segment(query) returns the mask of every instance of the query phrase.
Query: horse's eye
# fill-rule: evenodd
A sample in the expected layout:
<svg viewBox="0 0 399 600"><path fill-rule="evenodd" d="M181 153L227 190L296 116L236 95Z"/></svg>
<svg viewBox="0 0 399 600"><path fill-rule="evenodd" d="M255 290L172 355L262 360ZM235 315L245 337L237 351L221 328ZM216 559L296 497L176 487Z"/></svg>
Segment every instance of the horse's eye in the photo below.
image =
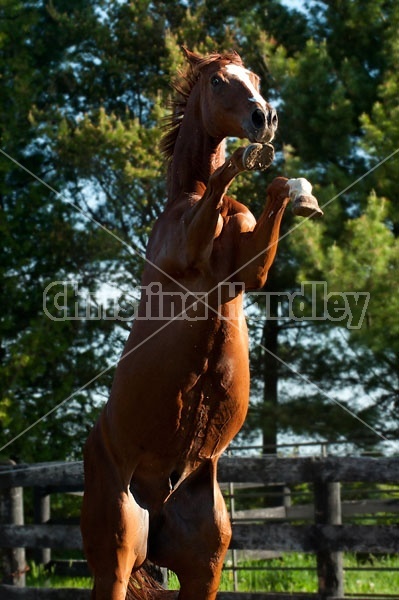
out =
<svg viewBox="0 0 399 600"><path fill-rule="evenodd" d="M213 87L217 87L221 82L221 78L219 76L216 75L212 76L212 77L210 81Z"/></svg>

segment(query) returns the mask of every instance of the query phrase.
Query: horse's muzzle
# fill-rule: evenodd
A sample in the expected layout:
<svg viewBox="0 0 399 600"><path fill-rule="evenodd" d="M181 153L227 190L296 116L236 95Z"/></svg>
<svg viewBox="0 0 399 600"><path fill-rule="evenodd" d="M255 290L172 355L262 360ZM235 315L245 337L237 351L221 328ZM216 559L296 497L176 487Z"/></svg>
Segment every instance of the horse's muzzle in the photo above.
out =
<svg viewBox="0 0 399 600"><path fill-rule="evenodd" d="M265 108L259 106L254 109L251 115L249 125L247 130L249 141L267 143L273 139L278 125L277 111L267 104Z"/></svg>

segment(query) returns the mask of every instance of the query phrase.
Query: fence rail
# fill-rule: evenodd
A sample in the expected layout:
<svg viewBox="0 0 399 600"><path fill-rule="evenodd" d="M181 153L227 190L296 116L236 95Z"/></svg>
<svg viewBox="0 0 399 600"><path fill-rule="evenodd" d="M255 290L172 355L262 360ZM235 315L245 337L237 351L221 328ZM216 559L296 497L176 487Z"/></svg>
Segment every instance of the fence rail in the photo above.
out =
<svg viewBox="0 0 399 600"><path fill-rule="evenodd" d="M267 522L268 509L232 513L233 533L231 549L259 550L264 549L279 552L303 551L316 554L319 586L318 592L313 594L288 594L229 592L218 593L220 600L254 600L258 598L295 600L338 598L343 596L342 552L359 552L395 554L399 552L399 527L392 525L371 525L341 524L341 511L340 484L346 482L399 483L399 458L339 457L303 457L299 458L253 457L234 458L226 456L219 461L219 481L223 483L268 485L275 484L287 485L312 483L314 492L314 523L307 525L296 525L285 522ZM86 600L89 596L88 590L52 590L25 588L24 584L25 548L81 549L83 545L78 525L41 523L25 526L21 517L22 489L28 487L41 488L47 495L54 491L83 491L83 467L81 462L69 463L47 463L31 465L0 466L0 494L1 498L0 547L4 549L9 561L9 577L0 587L0 596L3 600L18 598L23 600L40 599ZM387 505L378 500L373 506L378 510ZM399 503L390 501L391 510L397 510Z"/></svg>
<svg viewBox="0 0 399 600"><path fill-rule="evenodd" d="M394 457L384 458L360 457L305 457L281 458L272 456L254 457L234 457L224 456L219 460L218 477L219 482L275 484L280 482L290 484L320 481L325 483L332 482L350 482L397 483L399 479L399 458ZM21 487L48 486L83 489L83 462L55 462L53 463L40 463L33 465L7 465L0 468L0 488Z"/></svg>

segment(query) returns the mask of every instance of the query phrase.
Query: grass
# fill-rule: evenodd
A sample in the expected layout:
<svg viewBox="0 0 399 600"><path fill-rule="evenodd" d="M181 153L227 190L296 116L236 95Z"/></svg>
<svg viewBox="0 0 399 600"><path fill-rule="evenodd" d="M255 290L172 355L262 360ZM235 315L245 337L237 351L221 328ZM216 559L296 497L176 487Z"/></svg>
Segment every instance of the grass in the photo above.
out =
<svg viewBox="0 0 399 600"><path fill-rule="evenodd" d="M263 592L317 592L316 558L312 555L301 553L291 553L276 559L243 561L239 561L240 569L237 574L238 586L236 591ZM374 594L395 594L399 588L399 571L376 571L346 570L344 577L345 594L359 594L363 593ZM344 568L348 569L363 568L399 569L399 556L370 557L371 563L359 564L354 555L346 554L344 560ZM234 591L234 575L231 569L232 563L228 560L222 576L220 591ZM178 580L172 572L169 579L169 588L174 589L178 588Z"/></svg>
<svg viewBox="0 0 399 600"><path fill-rule="evenodd" d="M399 571L360 571L346 571L345 576L345 593L355 593L396 594L399 588ZM353 555L344 555L344 568L369 567L384 569L399 569L399 555L388 555L376 557L370 556L370 562L366 564L359 564Z"/></svg>
<svg viewBox="0 0 399 600"><path fill-rule="evenodd" d="M301 553L286 554L280 558L264 560L249 560L239 561L240 569L237 574L238 586L238 591L283 592L317 592L316 558L312 555ZM345 575L345 594L395 594L399 588L399 555L368 557L368 563L359 564L354 555L346 554L344 558L344 567L348 569L375 568L384 569L383 571L365 570L346 570ZM27 585L37 587L49 587L90 588L92 584L91 578L75 578L58 576L31 562L27 578ZM220 587L220 591L234 591L234 575L231 560L227 560ZM170 572L169 581L169 589L175 589L179 587L177 577ZM385 569L398 569L398 571L390 571Z"/></svg>
<svg viewBox="0 0 399 600"><path fill-rule="evenodd" d="M33 562L29 562L29 569L26 576L26 585L29 587L56 588L92 588L92 579L89 577L65 577L54 574L54 570L47 569L42 565L37 565Z"/></svg>

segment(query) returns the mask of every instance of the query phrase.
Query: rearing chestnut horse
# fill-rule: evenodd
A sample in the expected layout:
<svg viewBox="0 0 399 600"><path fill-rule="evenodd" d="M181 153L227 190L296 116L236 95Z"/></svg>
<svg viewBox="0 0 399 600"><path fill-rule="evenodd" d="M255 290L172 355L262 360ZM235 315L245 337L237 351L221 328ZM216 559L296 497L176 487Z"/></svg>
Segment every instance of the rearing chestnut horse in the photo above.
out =
<svg viewBox="0 0 399 600"><path fill-rule="evenodd" d="M170 159L168 175L168 202L150 237L142 283L142 295L139 310L115 375L110 398L85 445L85 488L81 523L85 552L95 580L92 598L99 600L176 597L176 592L146 590L145 582L140 588L137 572L146 559L175 571L180 582L179 600L215 600L224 559L231 537L230 521L216 478L218 458L245 422L249 395L248 334L242 306L244 289L262 288L276 253L281 218L290 197L285 178L278 178L269 186L265 208L258 222L244 205L225 195L230 184L241 171L267 168L273 160L272 140L277 127L276 111L259 94L259 78L247 70L236 53L203 57L184 50L189 63L185 77L180 80L174 115L163 141L163 149ZM248 139L252 144L238 150L226 161L224 140L228 136Z"/></svg>

